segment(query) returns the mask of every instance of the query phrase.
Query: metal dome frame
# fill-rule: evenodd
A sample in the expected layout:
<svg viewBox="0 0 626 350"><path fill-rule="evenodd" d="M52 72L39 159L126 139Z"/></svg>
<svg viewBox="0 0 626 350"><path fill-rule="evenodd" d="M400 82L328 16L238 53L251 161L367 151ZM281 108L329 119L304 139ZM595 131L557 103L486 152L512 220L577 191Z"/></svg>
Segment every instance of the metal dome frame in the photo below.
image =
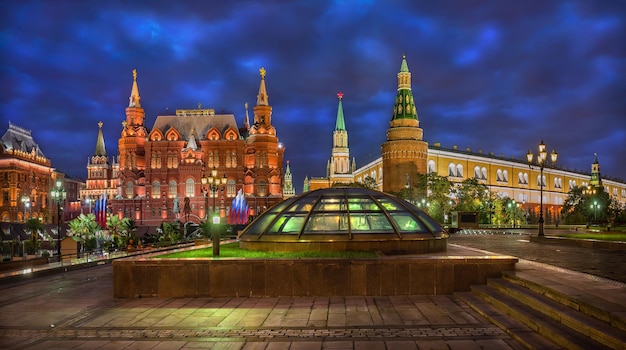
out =
<svg viewBox="0 0 626 350"><path fill-rule="evenodd" d="M438 252L446 250L448 234L437 222L421 210L403 199L383 192L359 187L333 187L306 192L277 204L260 215L240 235L240 246L245 249L271 251L379 251L385 253L402 253L406 254Z"/></svg>

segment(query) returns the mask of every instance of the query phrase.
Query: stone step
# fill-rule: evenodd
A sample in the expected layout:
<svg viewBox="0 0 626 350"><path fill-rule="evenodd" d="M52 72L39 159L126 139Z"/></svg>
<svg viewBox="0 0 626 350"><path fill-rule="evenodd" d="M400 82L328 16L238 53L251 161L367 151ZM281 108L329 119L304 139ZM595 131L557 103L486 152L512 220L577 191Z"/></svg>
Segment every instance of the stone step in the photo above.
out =
<svg viewBox="0 0 626 350"><path fill-rule="evenodd" d="M523 302L501 292L497 289L488 285L476 285L471 288L475 294L511 317L517 320L535 332L563 348L572 350L576 349L580 350L595 349L612 349L560 323L540 312L530 307Z"/></svg>
<svg viewBox="0 0 626 350"><path fill-rule="evenodd" d="M488 286L495 288L500 292L509 296L527 306L549 317L555 321L568 327L581 334L613 349L624 349L626 346L626 332L616 328L596 318L576 310L543 295L538 294L531 290L507 280L501 279L489 279Z"/></svg>
<svg viewBox="0 0 626 350"><path fill-rule="evenodd" d="M455 295L486 319L500 328L512 338L522 345L526 349L535 349L550 350L563 349L562 347L552 342L529 328L519 321L506 314L472 292L457 292Z"/></svg>
<svg viewBox="0 0 626 350"><path fill-rule="evenodd" d="M622 298L623 296L615 292L615 300L607 300L592 292L595 288L592 281L589 282L589 290L582 290L574 286L570 283L559 283L558 281L550 280L534 274L521 271L504 271L502 275L503 279L522 286L536 293L544 296L576 310L605 322L618 329L626 332L626 304ZM615 287L616 290L621 287Z"/></svg>

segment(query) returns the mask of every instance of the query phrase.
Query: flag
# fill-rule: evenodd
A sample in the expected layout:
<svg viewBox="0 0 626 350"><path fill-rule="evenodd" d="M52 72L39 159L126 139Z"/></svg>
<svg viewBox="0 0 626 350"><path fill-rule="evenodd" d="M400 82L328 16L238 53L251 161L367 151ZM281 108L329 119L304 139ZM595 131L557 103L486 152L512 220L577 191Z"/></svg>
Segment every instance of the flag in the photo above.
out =
<svg viewBox="0 0 626 350"><path fill-rule="evenodd" d="M95 221L104 229L106 229L107 207L107 197L104 193L103 195L102 195L95 201L95 205L93 211L94 216L95 214Z"/></svg>

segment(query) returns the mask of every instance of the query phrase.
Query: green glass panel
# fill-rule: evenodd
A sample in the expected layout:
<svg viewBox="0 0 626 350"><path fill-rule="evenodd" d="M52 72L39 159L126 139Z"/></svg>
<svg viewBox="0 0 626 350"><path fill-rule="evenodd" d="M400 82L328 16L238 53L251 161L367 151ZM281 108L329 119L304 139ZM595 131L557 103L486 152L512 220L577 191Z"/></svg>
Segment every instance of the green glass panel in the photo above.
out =
<svg viewBox="0 0 626 350"><path fill-rule="evenodd" d="M303 226L305 219L305 214L299 215L285 215L281 217L274 223L267 233L270 234L298 234Z"/></svg>
<svg viewBox="0 0 626 350"><path fill-rule="evenodd" d="M325 198L320 200L316 206L315 205L314 211L334 211L345 210L345 203L343 199L333 198Z"/></svg>
<svg viewBox="0 0 626 350"><path fill-rule="evenodd" d="M252 223L250 229L249 227L250 232L260 233L264 231L270 224L272 220L276 217L277 213L267 213L267 212L260 216Z"/></svg>
<svg viewBox="0 0 626 350"><path fill-rule="evenodd" d="M365 231L388 232L393 232L393 227L386 217L381 213L356 213L350 215L350 222L352 231Z"/></svg>
<svg viewBox="0 0 626 350"><path fill-rule="evenodd" d="M319 214L312 214L307 223L305 227L305 232L332 232L347 231L348 228L346 216L345 214L331 214L321 213Z"/></svg>
<svg viewBox="0 0 626 350"><path fill-rule="evenodd" d="M429 232L425 228L420 222L416 221L414 217L408 213L405 214L397 213L393 215L392 214L392 218L395 222L400 232Z"/></svg>
<svg viewBox="0 0 626 350"><path fill-rule="evenodd" d="M369 198L349 198L349 210L352 211L378 211L380 210L378 206Z"/></svg>
<svg viewBox="0 0 626 350"><path fill-rule="evenodd" d="M400 210L404 210L404 208L400 207L397 203L390 200L386 198L379 198L379 202L383 207L385 210L390 211Z"/></svg>
<svg viewBox="0 0 626 350"><path fill-rule="evenodd" d="M311 211L316 200L316 198L314 197L306 197L301 199L293 205L286 211L289 212L307 212Z"/></svg>

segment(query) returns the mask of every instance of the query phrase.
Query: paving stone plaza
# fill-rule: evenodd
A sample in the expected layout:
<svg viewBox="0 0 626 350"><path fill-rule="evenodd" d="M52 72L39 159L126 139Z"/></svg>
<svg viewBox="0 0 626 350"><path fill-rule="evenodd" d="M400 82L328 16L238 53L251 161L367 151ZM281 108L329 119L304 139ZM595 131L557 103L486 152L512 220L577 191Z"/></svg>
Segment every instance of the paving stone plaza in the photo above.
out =
<svg viewBox="0 0 626 350"><path fill-rule="evenodd" d="M284 298L112 298L112 265L107 265L14 281L0 281L0 348L13 349L304 349L523 349L522 345L472 309L455 295L419 296L392 296ZM620 298L626 297L624 285L601 277L589 279L587 275L522 260L519 268L544 277L553 275L555 280L568 276L568 283L592 283L593 290ZM486 244L498 245L498 238L490 238ZM450 244L453 253L463 248ZM559 251L567 251L568 247L559 247Z"/></svg>

